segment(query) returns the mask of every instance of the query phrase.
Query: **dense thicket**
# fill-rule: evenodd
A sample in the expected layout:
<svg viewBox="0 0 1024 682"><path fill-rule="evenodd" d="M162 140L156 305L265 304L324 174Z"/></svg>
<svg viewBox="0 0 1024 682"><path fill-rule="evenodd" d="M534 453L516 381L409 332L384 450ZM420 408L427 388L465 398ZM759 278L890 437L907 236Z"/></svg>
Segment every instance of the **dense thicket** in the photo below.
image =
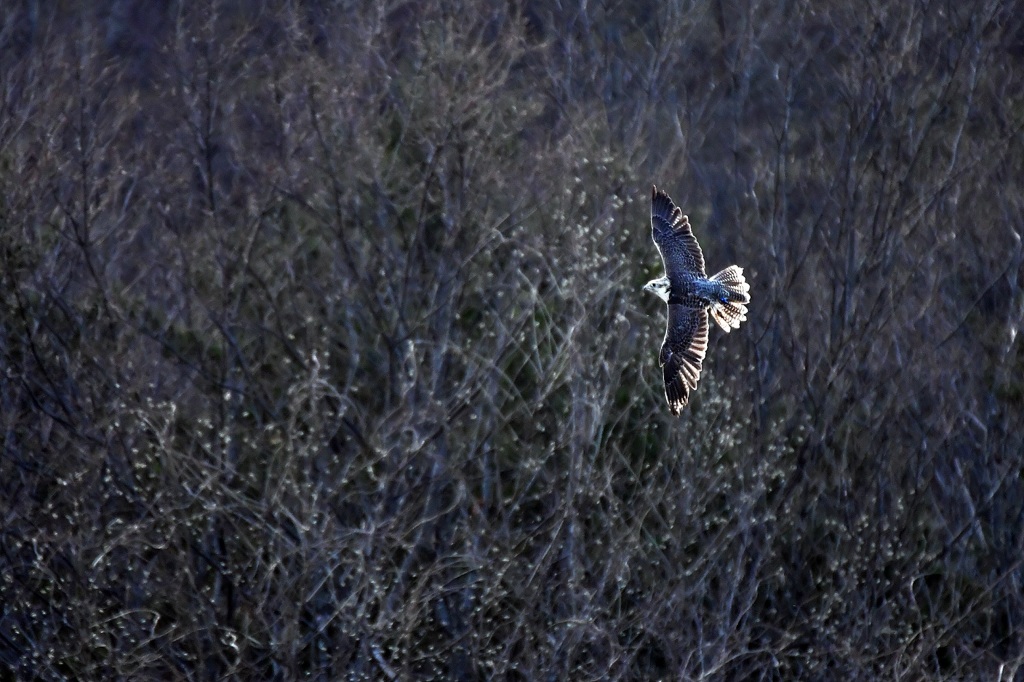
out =
<svg viewBox="0 0 1024 682"><path fill-rule="evenodd" d="M25 0L0 9L0 666L23 679L752 679L1021 679L1024 656L1024 354L1016 337L1023 314L1021 231L1024 220L1024 12L1013 0L615 2L105 2L90 8ZM713 334L704 379L681 419L666 412L657 363L665 306L639 289L661 266L648 233L650 184L663 186L689 214L711 269L741 263L752 285L751 319L735 334Z"/></svg>

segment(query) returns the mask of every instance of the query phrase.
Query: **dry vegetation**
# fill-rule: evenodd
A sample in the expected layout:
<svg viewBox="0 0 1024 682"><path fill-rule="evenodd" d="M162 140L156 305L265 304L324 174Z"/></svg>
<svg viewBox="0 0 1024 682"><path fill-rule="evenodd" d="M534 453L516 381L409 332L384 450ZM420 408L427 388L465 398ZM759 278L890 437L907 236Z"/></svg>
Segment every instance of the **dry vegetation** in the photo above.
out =
<svg viewBox="0 0 1024 682"><path fill-rule="evenodd" d="M0 9L0 662L6 679L721 679L1021 679L1024 674L1024 355L1015 336L1024 313L1020 232L1024 223L1024 11L1012 0L613 2L109 2L94 10L27 0ZM713 334L705 379L680 420L667 415L656 365L664 305L639 289L660 267L647 222L650 183L663 185L689 213L711 267L742 263L752 284L751 318L737 334Z"/></svg>

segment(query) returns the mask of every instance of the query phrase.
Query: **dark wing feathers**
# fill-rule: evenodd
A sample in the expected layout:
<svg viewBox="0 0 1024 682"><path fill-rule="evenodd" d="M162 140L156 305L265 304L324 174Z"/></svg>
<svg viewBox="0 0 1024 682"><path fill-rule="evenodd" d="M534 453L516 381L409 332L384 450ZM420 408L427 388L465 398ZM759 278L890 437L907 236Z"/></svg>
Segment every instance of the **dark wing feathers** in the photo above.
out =
<svg viewBox="0 0 1024 682"><path fill-rule="evenodd" d="M706 277L704 258L700 247L691 229L687 218L664 191L658 190L655 185L652 189L652 235L661 255L670 283L678 282L680 278L697 276Z"/></svg>
<svg viewBox="0 0 1024 682"><path fill-rule="evenodd" d="M666 397L672 414L678 415L687 403L689 391L696 388L702 369L702 363L707 350L709 325L707 309L690 309L682 305L669 304L668 309L668 323L664 342L661 350L660 361L663 367Z"/></svg>

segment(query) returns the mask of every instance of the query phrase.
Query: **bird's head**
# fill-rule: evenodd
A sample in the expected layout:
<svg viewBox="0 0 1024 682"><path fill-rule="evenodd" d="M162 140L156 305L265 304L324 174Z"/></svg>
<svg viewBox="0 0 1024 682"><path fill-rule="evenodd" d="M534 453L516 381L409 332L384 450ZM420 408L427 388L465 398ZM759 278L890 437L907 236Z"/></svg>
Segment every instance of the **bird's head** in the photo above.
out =
<svg viewBox="0 0 1024 682"><path fill-rule="evenodd" d="M667 303L669 299L669 293L670 285L667 277L661 277L661 278L649 281L643 288L643 289L656 295L662 299Z"/></svg>

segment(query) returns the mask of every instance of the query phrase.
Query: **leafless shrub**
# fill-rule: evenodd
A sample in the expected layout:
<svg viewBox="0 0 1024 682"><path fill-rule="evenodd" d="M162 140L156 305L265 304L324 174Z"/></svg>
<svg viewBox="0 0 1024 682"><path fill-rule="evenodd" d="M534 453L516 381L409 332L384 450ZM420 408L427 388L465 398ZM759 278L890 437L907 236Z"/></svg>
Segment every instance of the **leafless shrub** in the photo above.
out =
<svg viewBox="0 0 1024 682"><path fill-rule="evenodd" d="M0 18L0 351L3 355L0 564L0 663L22 678L617 679L1015 678L1021 665L1022 441L1021 317L1021 17L1006 0L988 0L970 11L947 3L580 3L213 3L206 7L123 2L92 10L10 6ZM659 267L646 224L649 182L667 186L688 210L710 263L742 263L753 285L752 319L737 333L716 337L693 405L676 421L664 409L655 361L663 311L638 289Z"/></svg>

